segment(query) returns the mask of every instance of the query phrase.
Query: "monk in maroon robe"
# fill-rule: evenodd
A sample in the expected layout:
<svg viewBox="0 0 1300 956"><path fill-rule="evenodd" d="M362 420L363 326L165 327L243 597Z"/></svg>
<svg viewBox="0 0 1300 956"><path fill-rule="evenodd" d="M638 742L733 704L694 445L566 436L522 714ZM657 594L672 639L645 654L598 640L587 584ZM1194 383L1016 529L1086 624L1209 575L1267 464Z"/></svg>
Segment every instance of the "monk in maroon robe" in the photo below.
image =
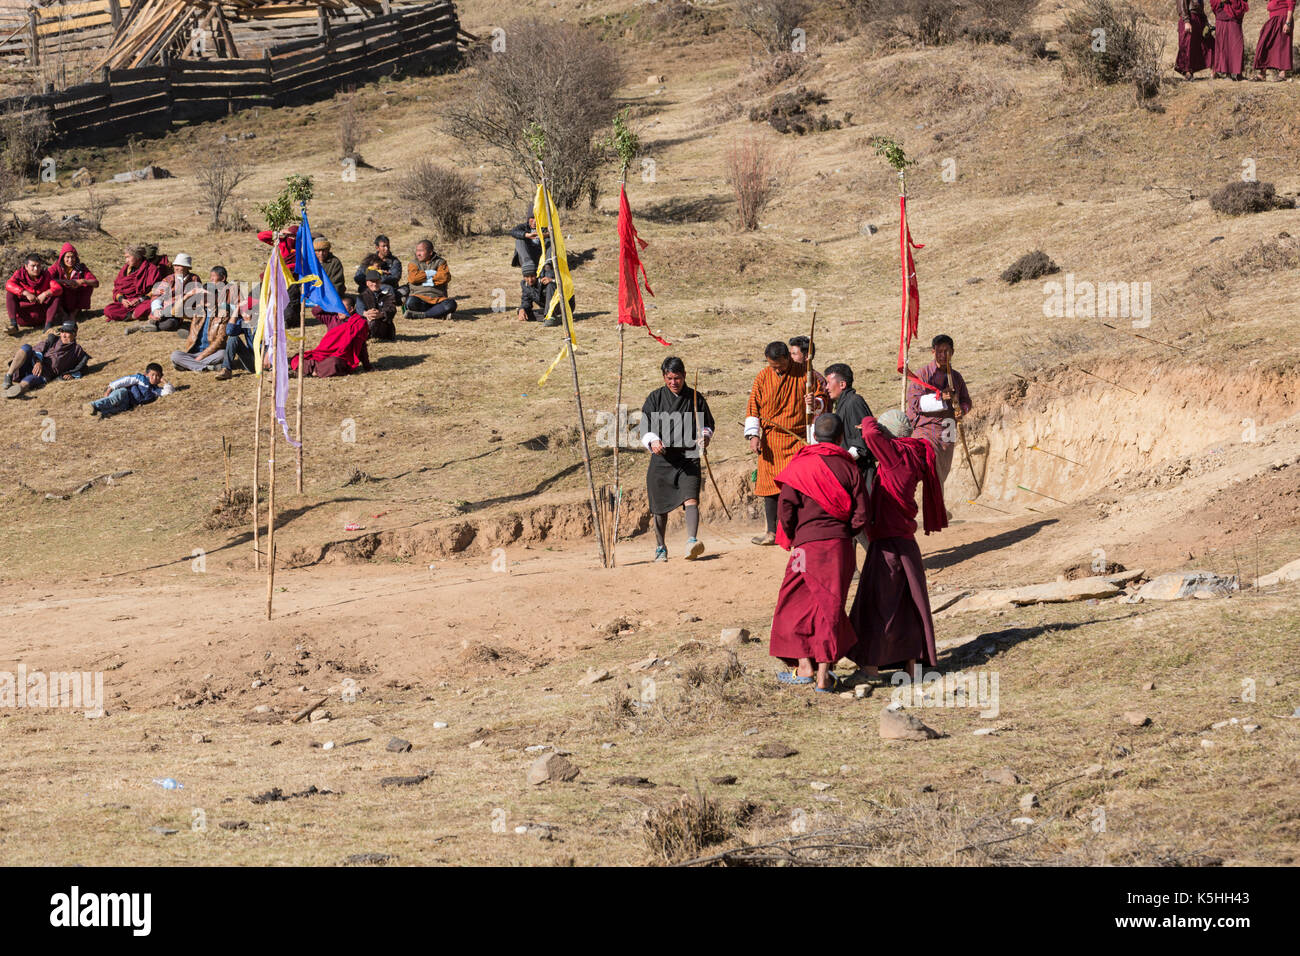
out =
<svg viewBox="0 0 1300 956"><path fill-rule="evenodd" d="M1295 0L1269 0L1267 6L1268 18L1261 30L1256 46L1253 67L1257 74L1252 79L1258 81L1265 80L1265 70L1272 71L1268 79L1275 82L1284 81L1286 73L1293 69L1293 56L1292 45L1294 33L1294 18Z"/></svg>
<svg viewBox="0 0 1300 956"><path fill-rule="evenodd" d="M354 373L359 370L370 371L372 367L368 353L367 343L369 336L367 321L364 317L353 312L345 321L330 328L317 346L304 354L304 374L319 377L330 377ZM298 355L293 355L290 360L290 369L296 372L298 365ZM345 303L349 308L353 307L351 303Z"/></svg>
<svg viewBox="0 0 1300 956"><path fill-rule="evenodd" d="M123 321L131 319L142 319L150 314L153 287L166 277L159 266L147 258L143 247L130 247L125 252L125 263L114 279L111 300L104 308L105 319L109 321Z"/></svg>
<svg viewBox="0 0 1300 956"><path fill-rule="evenodd" d="M770 654L797 669L777 676L782 684L816 684L817 691L834 691L838 682L830 670L857 642L844 608L855 567L854 537L866 526L868 512L867 493L860 472L851 456L839 446L844 426L834 414L822 414L814 423L815 444L803 446L774 479L779 488L777 543L792 551L776 604L770 639Z"/></svg>
<svg viewBox="0 0 1300 956"><path fill-rule="evenodd" d="M1186 79L1191 80L1194 74L1210 66L1214 50L1214 38L1208 27L1208 23L1204 10L1203 0L1178 0L1179 23L1178 52L1175 67L1176 71Z"/></svg>
<svg viewBox="0 0 1300 956"><path fill-rule="evenodd" d="M906 665L909 677L915 677L916 661L922 660L931 667L937 663L936 643L921 553L915 538L917 507L915 500L916 486L922 484L924 530L927 535L947 527L941 482L937 473L936 452L929 440L907 437L911 429L905 414L895 408L878 418L866 417L861 424L861 436L878 462L877 483L871 497L867 534L869 545L850 616L858 641L848 656L864 670L868 678L878 678L879 667Z"/></svg>
<svg viewBox="0 0 1300 956"><path fill-rule="evenodd" d="M76 320L82 312L90 309L92 293L99 285L99 280L80 259L77 249L72 243L66 241L60 249L58 261L47 269L51 280L60 286L58 311L64 320Z"/></svg>
<svg viewBox="0 0 1300 956"><path fill-rule="evenodd" d="M1248 0L1209 0L1215 13L1215 41L1212 65L1215 78L1230 77L1235 80L1241 80L1244 66L1244 38L1242 28L1242 21L1248 9Z"/></svg>

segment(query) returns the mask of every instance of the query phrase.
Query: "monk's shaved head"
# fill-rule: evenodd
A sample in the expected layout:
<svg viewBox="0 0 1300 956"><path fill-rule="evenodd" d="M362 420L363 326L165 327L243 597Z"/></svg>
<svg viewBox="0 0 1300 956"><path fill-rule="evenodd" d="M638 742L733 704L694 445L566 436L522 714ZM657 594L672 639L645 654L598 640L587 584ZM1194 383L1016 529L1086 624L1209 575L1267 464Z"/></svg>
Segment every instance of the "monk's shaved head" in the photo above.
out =
<svg viewBox="0 0 1300 956"><path fill-rule="evenodd" d="M843 426L839 417L831 413L824 413L815 418L813 431L815 440L819 443L825 443L838 444L842 438Z"/></svg>

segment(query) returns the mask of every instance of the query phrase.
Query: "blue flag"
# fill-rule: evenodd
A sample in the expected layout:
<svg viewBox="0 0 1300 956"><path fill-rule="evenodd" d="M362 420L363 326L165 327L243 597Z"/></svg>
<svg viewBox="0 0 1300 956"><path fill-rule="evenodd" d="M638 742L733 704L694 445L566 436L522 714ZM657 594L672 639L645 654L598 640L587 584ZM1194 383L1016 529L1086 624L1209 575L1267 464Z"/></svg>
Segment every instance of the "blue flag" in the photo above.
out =
<svg viewBox="0 0 1300 956"><path fill-rule="evenodd" d="M325 275L314 248L314 243L305 209L296 238L295 271L303 285L302 299L304 306L316 306L325 312L346 315L348 311L334 285Z"/></svg>

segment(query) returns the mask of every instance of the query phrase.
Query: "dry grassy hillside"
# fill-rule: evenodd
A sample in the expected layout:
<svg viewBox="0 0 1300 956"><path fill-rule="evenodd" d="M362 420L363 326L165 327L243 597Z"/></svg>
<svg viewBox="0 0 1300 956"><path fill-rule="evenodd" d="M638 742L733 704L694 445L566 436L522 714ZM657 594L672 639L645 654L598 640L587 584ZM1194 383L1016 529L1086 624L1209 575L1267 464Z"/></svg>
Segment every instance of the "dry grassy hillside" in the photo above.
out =
<svg viewBox="0 0 1300 956"><path fill-rule="evenodd" d="M799 72L774 83L726 4L463 2L462 23L480 36L526 12L584 23L619 49L628 74L622 95L655 173L627 184L652 288L651 323L674 343L670 351L631 331L623 401L638 409L666 354L682 355L720 422L710 457L737 521L727 525L710 492L703 505L711 562L649 566L640 448L621 457L629 494L618 570L597 570L567 368L537 384L561 344L559 331L514 322L518 277L501 231L519 221L524 203L508 181L439 127L444 104L473 93L474 72L377 84L355 92L370 125L356 182L343 182L335 155L344 96L309 107L248 113L131 147L60 154L60 183L39 186L15 207L23 220L83 212L88 194L66 181L83 164L99 179L153 161L175 178L93 188L109 205L101 232L77 245L107 284L125 242L150 240L251 280L267 255L251 233L206 232L193 178L195 157L219 137L238 137L256 172L237 192L246 217L293 172L316 177L311 222L352 270L380 231L405 258L425 231L394 193L396 177L423 155L483 174L471 235L439 247L450 262L463 321L398 321L398 342L373 345L376 373L307 383L305 494L280 455L277 621L266 624L245 520L214 515L223 490L222 436L235 442L235 485L249 482L254 380L170 372L182 392L106 422L82 417L80 404L181 343L92 319L82 329L96 374L0 406L0 563L19 659L112 668L117 695L103 724L23 715L0 725L35 792L11 792L14 831L27 831L64 788L96 797L57 805L105 840L95 860L132 846L132 862L339 862L346 854L381 850L403 861L633 862L690 855L644 840L643 813L720 775L738 775L721 838L754 842L785 832L795 808L835 821L887 819L913 861L1293 862L1296 686L1294 590L1135 609L1116 600L941 618L944 667L994 663L1011 689L996 734L976 737L971 713L937 715L948 738L903 750L876 739L877 701L771 699L765 641L783 556L747 547L756 512L740 422L765 343L806 332L810 314L791 309L799 289L817 312L818 365L847 361L877 412L898 401L898 181L870 147L873 136L894 136L918 162L907 182L921 293L921 340L948 331L977 406L968 428L983 493L954 465L951 530L921 543L936 600L978 586L1044 582L1096 555L1153 572L1195 567L1250 579L1300 555L1300 389L1296 384L1300 213L1291 208L1233 217L1211 210L1209 196L1253 166L1285 198L1299 194L1300 85L1168 80L1152 110L1129 89L1067 82L1059 62L1004 44L919 45L852 27L838 6L817 6ZM595 206L563 215L578 301L578 357L589 430L616 399L617 169L608 168ZM271 787L326 786L341 793L258 809L254 828L201 846L134 836L145 821L176 824L185 814L159 793L131 794L165 762L208 807ZM729 147L754 135L789 153L793 173L753 233L739 230L724 164ZM1045 315L1046 281L1150 284L1151 322ZM839 129L783 136L749 114L803 86ZM984 850L1010 832L1018 795L983 774L1014 763L1050 809L1030 842ZM350 675L367 685L364 700L328 726L270 727ZM374 777L420 770L445 810L428 834ZM522 773L540 743L573 750L585 776L568 789L525 787ZM565 842L501 843L489 826L501 806L511 823L549 821ZM673 689L662 708L637 710L635 660L663 656L652 674ZM1043 250L1061 272L1011 285L1001 273L1031 251ZM738 650L738 672L712 645L719 627L747 626L761 642ZM47 741L84 743L118 727L98 759L70 766ZM1230 715L1266 723L1263 733L1196 742ZM1031 22L1051 40L1065 5L1041 2ZM755 748L779 740L803 752L791 761L756 759ZM603 782L632 774L668 785L656 792ZM417 739L413 754L380 752L390 733ZM1113 837L1089 829L1096 806L1112 808ZM612 476L612 450L594 448L597 484ZM6 240L11 252L58 243L21 233ZM1146 4L1173 43L1172 4ZM1245 676L1271 688L1248 706L1239 696ZM1157 717L1137 730L1119 716L1139 705ZM578 686L589 666L611 669L614 681ZM75 493L88 478L127 470L128 477ZM509 556L511 575L491 573L494 548ZM194 549L206 552L206 574L191 574ZM321 751L325 737L357 750Z"/></svg>

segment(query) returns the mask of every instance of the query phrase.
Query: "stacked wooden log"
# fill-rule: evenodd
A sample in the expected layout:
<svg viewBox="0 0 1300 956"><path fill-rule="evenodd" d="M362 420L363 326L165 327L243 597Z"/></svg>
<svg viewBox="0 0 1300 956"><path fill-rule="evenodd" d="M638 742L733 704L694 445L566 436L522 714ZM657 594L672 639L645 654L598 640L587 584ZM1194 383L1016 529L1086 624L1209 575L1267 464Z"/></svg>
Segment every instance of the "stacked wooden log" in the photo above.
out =
<svg viewBox="0 0 1300 956"><path fill-rule="evenodd" d="M322 0L314 4L297 4L260 0L135 0L115 32L106 54L95 68L128 69L159 63L165 53L176 59L236 58L240 56L229 21L284 16L314 8L320 17L341 16L350 8L359 8L373 16L388 7L387 0Z"/></svg>

